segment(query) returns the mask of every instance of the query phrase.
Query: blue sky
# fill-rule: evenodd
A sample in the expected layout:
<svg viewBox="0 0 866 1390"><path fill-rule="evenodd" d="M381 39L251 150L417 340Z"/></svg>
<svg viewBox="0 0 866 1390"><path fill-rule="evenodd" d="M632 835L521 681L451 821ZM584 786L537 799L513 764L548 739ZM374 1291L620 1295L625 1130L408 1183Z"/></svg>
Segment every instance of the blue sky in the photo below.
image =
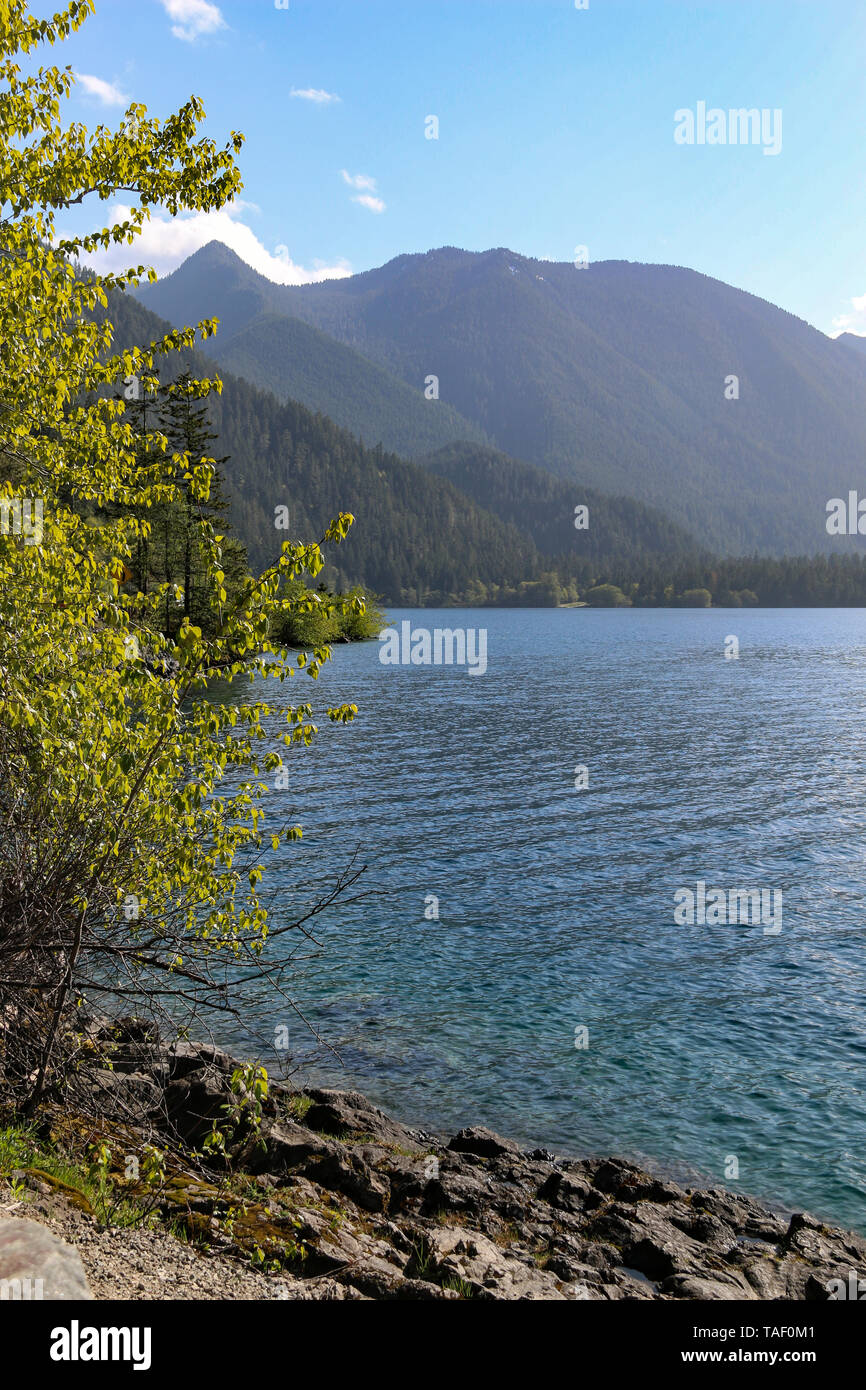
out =
<svg viewBox="0 0 866 1390"><path fill-rule="evenodd" d="M220 141L232 127L245 132L243 204L230 216L153 225L134 260L150 261L162 274L216 235L266 274L289 282L371 268L399 254L448 244L478 250L501 245L526 255L569 261L585 245L592 261L615 258L686 265L761 295L831 333L844 326L866 334L866 4L858 0L592 0L581 10L570 0L294 0L284 9L262 0L99 0L95 17L50 59L70 63L82 76L69 115L89 123L120 118L124 98L144 102L152 115L166 115L193 92L205 101L207 133ZM782 110L781 151L765 155L762 144L677 144L674 115L703 101L710 107ZM439 139L425 139L425 118L439 119Z"/></svg>

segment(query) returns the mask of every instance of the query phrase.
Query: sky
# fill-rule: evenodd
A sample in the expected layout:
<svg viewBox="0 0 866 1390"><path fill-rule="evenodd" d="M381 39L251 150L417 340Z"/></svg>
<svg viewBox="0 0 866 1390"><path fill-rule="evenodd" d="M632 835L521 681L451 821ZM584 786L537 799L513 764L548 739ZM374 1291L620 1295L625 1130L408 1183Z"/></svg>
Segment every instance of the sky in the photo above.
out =
<svg viewBox="0 0 866 1390"><path fill-rule="evenodd" d="M866 4L859 0L559 0L235 0L96 0L96 13L79 33L41 60L68 63L79 76L68 118L117 124L131 99L163 118L195 93L208 112L202 131L222 144L232 128L244 132L242 200L229 212L175 219L156 215L134 254L111 252L103 267L145 262L166 274L206 241L221 239L269 278L292 284L366 270L402 254L448 245L477 250L503 246L523 255L560 261L620 259L687 266L759 295L830 333L866 330ZM766 113L752 140L732 142L739 107ZM64 231L103 224L105 207L69 213ZM33 3L34 13L47 15L56 5Z"/></svg>

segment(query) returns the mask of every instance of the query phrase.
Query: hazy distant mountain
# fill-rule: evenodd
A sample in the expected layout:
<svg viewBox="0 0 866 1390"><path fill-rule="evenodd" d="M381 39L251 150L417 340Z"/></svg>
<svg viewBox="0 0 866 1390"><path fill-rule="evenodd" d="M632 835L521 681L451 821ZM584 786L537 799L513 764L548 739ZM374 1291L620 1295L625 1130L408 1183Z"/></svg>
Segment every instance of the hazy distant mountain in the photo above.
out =
<svg viewBox="0 0 866 1390"><path fill-rule="evenodd" d="M866 353L846 348L772 304L693 271L665 266L604 261L579 270L572 265L529 260L503 249L472 253L452 248L398 257L381 268L348 278L299 287L274 286L223 247L211 243L164 281L142 292L145 302L176 323L213 315L223 319L221 354L261 314L295 316L361 354L419 392L430 375L438 377L441 400L424 402L431 410L451 406L509 454L600 491L636 497L664 510L713 551L811 551L844 545L825 533L826 501L861 483L866 452ZM264 374L263 352L252 352L246 340L246 371ZM739 399L725 399L726 378L738 377ZM327 392L332 383L307 381L303 390Z"/></svg>

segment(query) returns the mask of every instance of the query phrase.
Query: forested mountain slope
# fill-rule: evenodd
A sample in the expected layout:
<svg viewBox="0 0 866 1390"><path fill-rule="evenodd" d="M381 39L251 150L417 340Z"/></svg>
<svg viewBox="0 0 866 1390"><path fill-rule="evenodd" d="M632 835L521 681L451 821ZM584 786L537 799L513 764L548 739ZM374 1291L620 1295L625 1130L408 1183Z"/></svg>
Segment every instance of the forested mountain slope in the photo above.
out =
<svg viewBox="0 0 866 1390"><path fill-rule="evenodd" d="M845 348L784 310L705 275L671 266L602 261L585 267L531 260L501 248L477 254L452 248L399 257L379 268L349 278L296 287L273 285L224 248L212 242L142 297L177 323L212 315L222 318L223 353L234 335L244 334L245 370L263 377L262 352L249 350L257 319L274 335L274 316L298 318L366 357L419 393L430 375L438 377L440 402L470 420L502 451L588 487L649 502L686 527L706 548L725 553L838 550L862 540L828 537L825 502L857 485L866 455L866 353ZM328 390L327 380L302 384L305 392Z"/></svg>

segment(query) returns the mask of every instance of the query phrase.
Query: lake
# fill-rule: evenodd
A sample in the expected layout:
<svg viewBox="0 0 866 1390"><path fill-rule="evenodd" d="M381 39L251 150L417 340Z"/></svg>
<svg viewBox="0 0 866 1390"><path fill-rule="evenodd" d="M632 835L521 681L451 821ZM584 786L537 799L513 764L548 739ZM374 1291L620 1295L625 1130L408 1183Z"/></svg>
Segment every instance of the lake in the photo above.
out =
<svg viewBox="0 0 866 1390"><path fill-rule="evenodd" d="M378 642L339 647L317 683L295 680L292 699L355 700L361 712L353 725L335 728L324 717L315 746L290 752L290 788L272 793L275 818L287 814L303 823L304 838L273 855L278 915L309 898L308 884L340 869L359 846L367 898L337 903L315 926L323 951L300 965L294 995L342 1060L318 1050L303 1079L358 1089L407 1122L449 1130L474 1122L563 1154L619 1153L696 1181L710 1181L866 1229L866 988L864 982L866 919L866 612L859 610L487 610L389 610L389 624L487 630L486 670L477 676L458 666L382 665ZM678 893L761 889L782 895L779 927L757 920L674 920ZM313 1042L281 1001L260 990L244 1033L223 1040L248 1047L286 1025L297 1056ZM738 638L739 658L725 659L726 638Z"/></svg>

